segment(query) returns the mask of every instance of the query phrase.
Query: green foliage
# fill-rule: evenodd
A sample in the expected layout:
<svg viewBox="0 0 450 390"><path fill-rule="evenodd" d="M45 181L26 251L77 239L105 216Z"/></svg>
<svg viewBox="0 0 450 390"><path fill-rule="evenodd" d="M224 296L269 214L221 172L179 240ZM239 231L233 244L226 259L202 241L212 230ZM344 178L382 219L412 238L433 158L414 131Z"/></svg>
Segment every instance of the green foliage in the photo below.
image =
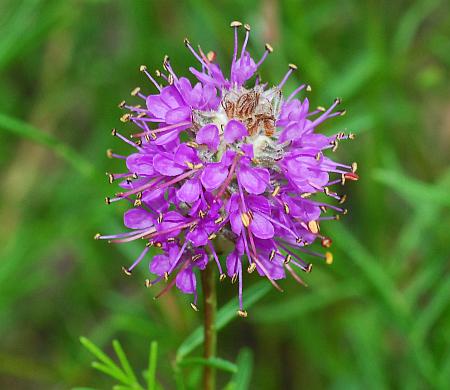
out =
<svg viewBox="0 0 450 390"><path fill-rule="evenodd" d="M213 2L202 0L175 1L7 0L0 2L0 157L2 171L0 226L0 388L27 389L105 389L116 383L116 389L198 389L202 364L217 367L219 386L228 390L294 388L322 389L447 388L450 381L450 305L449 237L450 225L449 118L450 20L449 3L441 0L407 0L399 2L238 0ZM313 273L301 276L310 287L299 286L291 280L282 281L284 293L280 294L253 274L243 278L248 319L236 318L236 286L226 281L220 284L218 321L220 358L207 361L199 357L202 340L201 316L191 311L187 299L174 291L155 301L159 286L145 290L146 266L139 267L130 278L124 278L119 269L131 263L142 247L138 243L116 246L92 240L95 233L121 231L121 206L105 206L102 198L116 191L106 181L103 172L122 172L120 162L105 159L106 148L125 154L128 149L108 134L114 126L128 134L131 128L120 122L118 104L137 84L147 93L153 91L137 69L143 63L150 69L160 68L163 54L169 54L178 73L195 64L182 43L186 35L205 50L215 49L221 62L229 58L232 42L229 20L239 19L252 25L250 49L258 57L266 40L275 48L261 72L263 77L273 83L281 79L289 62L297 63L299 70L286 85L289 93L302 81L312 85L311 105L324 105L341 96L348 114L323 127L324 134L346 128L358 135L354 142L342 142L336 153L338 161L358 161L361 181L347 186L349 215L340 222L321 223L323 233L333 238L334 265L328 266L314 259ZM83 345L97 358L92 371L86 354L77 341L80 334L87 334L96 344L82 338ZM110 340L123 339L127 355L117 341L109 348Z"/></svg>
<svg viewBox="0 0 450 390"><path fill-rule="evenodd" d="M80 340L81 344L99 360L99 362L96 361L92 362L92 367L110 377L122 384L113 386L113 390L144 390L137 378L121 345L118 340L114 340L112 344L116 355L120 363L120 367L99 348L87 338L81 336ZM154 390L159 386L156 382L157 342L151 342L150 349L148 371L144 374L147 384L147 390Z"/></svg>

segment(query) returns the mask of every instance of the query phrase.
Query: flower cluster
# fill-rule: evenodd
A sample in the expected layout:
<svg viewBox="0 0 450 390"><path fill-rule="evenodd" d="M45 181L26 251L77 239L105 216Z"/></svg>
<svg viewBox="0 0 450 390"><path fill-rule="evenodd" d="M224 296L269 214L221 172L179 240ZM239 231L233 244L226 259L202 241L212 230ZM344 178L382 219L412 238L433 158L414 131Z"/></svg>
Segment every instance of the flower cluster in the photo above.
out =
<svg viewBox="0 0 450 390"><path fill-rule="evenodd" d="M330 137L314 131L326 119L345 114L335 109L341 101L337 98L328 109L320 108L310 110L308 99L296 97L302 90L309 91L310 86L302 84L286 98L281 90L296 68L292 63L279 85L271 87L261 82L256 73L273 49L268 43L261 58L256 62L246 50L251 27L244 25L244 41L240 50L238 40L241 22L233 22L234 46L230 73L227 77L216 62L215 52L196 51L186 38L185 45L199 64L189 69L198 81L194 84L175 73L168 57L164 57L163 70L155 73L163 81L159 84L143 65L140 69L155 87L156 93L146 95L137 87L131 94L142 99L143 105L132 105L122 102L119 107L129 110L120 120L134 123L141 130L129 139L113 129L113 134L131 146L135 152L125 157L108 151L109 157L126 160L126 173L109 174L110 182L120 179L121 191L112 198L105 198L108 204L121 200L129 201L133 207L124 213L124 223L129 232L109 236L97 234L96 238L122 243L143 238L147 244L132 266L123 269L127 275L143 260L152 245L163 251L150 260L150 272L157 276L146 281L148 287L164 279L169 282L163 292L175 284L183 293L194 294L193 308L196 309L197 293L196 268L203 270L210 261L216 263L222 281L228 275L233 283L238 282L240 316L247 316L242 300L244 266L250 274L255 270L279 289L276 280L285 278L287 272L303 284L295 269L310 273L311 264L304 260L305 256L317 256L331 264L331 252L317 253L306 247L318 239L326 249L331 245L331 240L320 233L320 221L337 218L347 211L339 206L346 199L329 189L332 185L358 179L355 163L346 165L335 162L323 154L330 149L334 151L341 139L353 138L352 134L339 133ZM325 203L326 197L337 200L338 206Z"/></svg>

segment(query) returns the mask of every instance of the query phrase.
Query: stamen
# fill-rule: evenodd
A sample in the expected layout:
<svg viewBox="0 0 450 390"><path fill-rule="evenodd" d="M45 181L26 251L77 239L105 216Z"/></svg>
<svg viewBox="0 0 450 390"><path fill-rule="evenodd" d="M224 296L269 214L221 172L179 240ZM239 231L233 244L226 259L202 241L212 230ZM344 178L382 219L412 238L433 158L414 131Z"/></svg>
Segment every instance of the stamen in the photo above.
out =
<svg viewBox="0 0 450 390"><path fill-rule="evenodd" d="M219 259L217 254L213 246L209 240L208 245L208 246L215 260L221 276L221 278L223 274L224 275Z"/></svg>
<svg viewBox="0 0 450 390"><path fill-rule="evenodd" d="M242 26L242 23L238 21L234 21L230 23L230 27L234 28L234 52L232 62L232 69L234 64L235 63L237 58L238 44L238 34L237 32L238 28Z"/></svg>
<svg viewBox="0 0 450 390"><path fill-rule="evenodd" d="M107 157L113 159L111 158L123 159L127 160L127 157L122 155L116 154L114 153L112 149L107 149L106 153Z"/></svg>
<svg viewBox="0 0 450 390"><path fill-rule="evenodd" d="M244 24L244 27L246 31L244 42L242 48L240 57L242 58L245 52L246 47L248 42L250 31L251 29L249 24Z"/></svg>
<svg viewBox="0 0 450 390"><path fill-rule="evenodd" d="M327 237L323 237L321 241L321 245L326 248L327 248L331 247L332 243L332 242L331 238Z"/></svg>
<svg viewBox="0 0 450 390"><path fill-rule="evenodd" d="M134 263L128 268L128 271L131 272L142 260L145 256L149 250L150 249L149 247L145 247L145 248L141 253Z"/></svg>
<svg viewBox="0 0 450 390"><path fill-rule="evenodd" d="M148 71L146 66L145 65L141 65L140 67L140 71L145 73L146 75L149 79L155 86L159 91L161 91L161 87L156 81L150 74Z"/></svg>
<svg viewBox="0 0 450 390"><path fill-rule="evenodd" d="M269 54L273 52L273 49L271 45L267 43L265 45L265 50L261 58L256 65L257 70L262 64L265 60Z"/></svg>
<svg viewBox="0 0 450 390"><path fill-rule="evenodd" d="M196 59L206 68L208 68L208 64L205 63L205 62L198 54L191 45L187 37L186 39L185 37L184 42L185 46L189 49Z"/></svg>
<svg viewBox="0 0 450 390"><path fill-rule="evenodd" d="M341 99L337 98L336 98L334 102L329 108L329 109L324 112L321 116L314 120L308 128L309 129L314 127L326 120L327 118L331 117L330 113L334 110L335 107L341 103ZM343 113L341 112L340 112L336 115L340 115Z"/></svg>
<svg viewBox="0 0 450 390"><path fill-rule="evenodd" d="M123 273L128 276L131 276L131 272L126 268L122 266L121 268Z"/></svg>
<svg viewBox="0 0 450 390"><path fill-rule="evenodd" d="M305 85L307 84L303 84L300 86L291 93L286 101L287 103L291 101L296 95L306 87L308 91L308 88L310 86Z"/></svg>
<svg viewBox="0 0 450 390"><path fill-rule="evenodd" d="M295 272L289 264L285 264L285 267L290 273L294 279L295 280L300 284L306 287L308 287L308 286Z"/></svg>
<svg viewBox="0 0 450 390"><path fill-rule="evenodd" d="M297 66L293 64L289 64L289 69L288 71L280 83L277 88L279 89L283 89L282 88L292 73L293 71L297 70Z"/></svg>
<svg viewBox="0 0 450 390"><path fill-rule="evenodd" d="M126 143L135 148L139 150L141 150L141 149L136 143L132 142L125 137L119 133L118 133L116 129L113 129L111 133L112 135L117 137Z"/></svg>

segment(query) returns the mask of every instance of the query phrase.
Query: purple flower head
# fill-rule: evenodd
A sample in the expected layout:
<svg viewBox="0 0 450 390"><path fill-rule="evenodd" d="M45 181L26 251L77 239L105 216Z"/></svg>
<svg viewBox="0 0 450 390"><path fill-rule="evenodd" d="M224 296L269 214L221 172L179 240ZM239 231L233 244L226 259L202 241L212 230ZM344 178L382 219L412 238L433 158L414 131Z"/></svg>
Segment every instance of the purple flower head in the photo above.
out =
<svg viewBox="0 0 450 390"><path fill-rule="evenodd" d="M238 283L240 315L246 316L242 299L244 269L251 273L255 272L280 289L277 281L289 274L303 284L297 271L310 272L313 265L307 260L317 256L329 264L333 260L330 252L320 253L307 248L318 239L325 248L331 247L331 239L322 235L320 229L321 221L335 219L347 211L340 206L346 198L333 191L331 187L349 180L357 180L356 163L348 165L338 163L325 156L326 151L335 151L340 141L354 136L341 133L329 137L315 131L323 121L346 113L335 109L341 102L337 98L329 108L310 109L308 99L297 97L302 90L309 91L309 86L302 84L287 97L281 90L296 68L292 63L279 84L269 88L254 76L273 49L268 44L259 60L254 60L246 49L251 29L246 25L243 45L239 46L240 22L232 22L235 43L229 74L220 69L213 52L196 51L186 38L185 44L199 65L189 69L197 81L193 82L174 71L168 57L164 57L163 72L157 71L156 75L162 82L162 86L142 65L141 70L151 82L152 92L145 95L138 87L131 94L143 100L140 105L119 104L129 111L120 119L124 122L131 122L140 129L130 140L114 130L113 134L133 148L127 157L108 151L108 156L125 160L125 173L109 175L110 181L120 180L121 191L106 202L128 201L131 207L124 215L124 224L128 232L96 238L120 243L143 239L146 245L134 263L123 271L128 275L145 258L152 246L160 251L150 259L149 272L155 276L146 280L147 287L165 280L167 284L158 296L174 286L185 293L194 295L193 309L197 302L197 274L211 262L217 265L221 281L228 276L233 283ZM228 241L229 251L219 250ZM327 197L338 205L328 204Z"/></svg>

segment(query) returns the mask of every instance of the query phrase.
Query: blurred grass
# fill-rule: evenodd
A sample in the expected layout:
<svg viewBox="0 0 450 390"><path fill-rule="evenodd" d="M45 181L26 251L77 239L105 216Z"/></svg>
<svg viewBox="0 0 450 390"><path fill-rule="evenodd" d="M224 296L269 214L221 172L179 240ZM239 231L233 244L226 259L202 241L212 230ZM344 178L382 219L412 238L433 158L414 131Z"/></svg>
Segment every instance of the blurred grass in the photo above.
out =
<svg viewBox="0 0 450 390"><path fill-rule="evenodd" d="M252 24L251 52L259 54L268 39L276 49L261 74L274 83L282 78L288 62L298 63L299 71L286 88L293 91L297 82L306 81L314 87L309 97L314 105L325 105L340 95L349 114L322 128L327 133L345 128L359 135L355 142L342 144L337 153L341 161L358 161L361 181L348 187L350 214L341 222L322 226L334 239L334 264L330 267L316 263L306 289L286 280L283 295L270 290L250 311L248 320L235 320L222 330L219 340L220 357L237 363L239 369L226 389L369 388L446 388L450 382L449 186L450 124L450 8L448 2L435 0L385 2L280 0L250 1L108 1L4 0L0 4L0 160L2 167L0 230L0 388L23 389L63 389L86 386L106 389L111 384L88 367L90 358L77 341L83 333L103 347L119 337L136 372L147 370L149 340L158 340L159 357L156 380L165 388L174 388L182 379L187 388L195 388L199 375L199 366L178 367L177 383L172 375L177 349L200 323L200 317L189 309L189 300L176 293L154 302L153 291L142 288L146 267L128 279L123 278L119 268L137 256L139 245L108 246L91 239L97 231L119 231L122 207L107 208L101 199L112 191L102 172L122 170L119 163L106 159L104 151L109 147L126 152L126 148L108 135L111 128L120 126L118 104L137 85L150 92L137 67L145 63L151 70L161 66L162 55L169 54L177 72L193 64L181 41L186 36L206 49L215 49L222 62L229 58L232 42L229 20L239 19ZM235 295L234 286L222 286L221 306ZM226 384L231 374L220 373L220 383ZM257 281L249 276L247 286Z"/></svg>

